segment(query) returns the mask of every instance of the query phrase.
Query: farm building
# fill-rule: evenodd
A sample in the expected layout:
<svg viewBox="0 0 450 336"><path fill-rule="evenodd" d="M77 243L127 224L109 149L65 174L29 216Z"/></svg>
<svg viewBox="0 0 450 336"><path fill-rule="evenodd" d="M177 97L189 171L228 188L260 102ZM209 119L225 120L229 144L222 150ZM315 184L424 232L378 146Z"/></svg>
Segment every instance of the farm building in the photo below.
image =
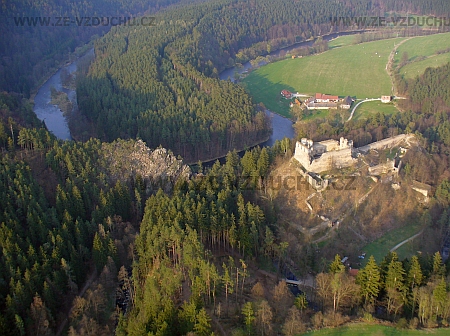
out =
<svg viewBox="0 0 450 336"><path fill-rule="evenodd" d="M290 91L286 90L282 90L281 93L282 96L287 99L291 99L292 97L292 93Z"/></svg>
<svg viewBox="0 0 450 336"><path fill-rule="evenodd" d="M384 103L389 103L391 100L391 96L381 96L381 102Z"/></svg>
<svg viewBox="0 0 450 336"><path fill-rule="evenodd" d="M351 106L353 102L353 100L350 96L346 96L343 100L341 106L339 106L343 109L350 109Z"/></svg>
<svg viewBox="0 0 450 336"><path fill-rule="evenodd" d="M317 103L336 103L339 101L339 97L337 96L324 94L320 93L316 93L314 98L316 104Z"/></svg>

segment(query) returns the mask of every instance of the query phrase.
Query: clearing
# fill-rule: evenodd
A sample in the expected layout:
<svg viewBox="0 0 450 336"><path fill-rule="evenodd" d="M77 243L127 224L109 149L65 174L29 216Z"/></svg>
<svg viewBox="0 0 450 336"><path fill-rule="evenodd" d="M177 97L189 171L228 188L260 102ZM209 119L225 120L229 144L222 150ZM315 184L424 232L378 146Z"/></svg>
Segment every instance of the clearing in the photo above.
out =
<svg viewBox="0 0 450 336"><path fill-rule="evenodd" d="M375 114L379 112L385 115L390 115L399 111L393 103L381 103L381 101L369 101L371 102L366 102L360 105L355 111L353 118L353 120L366 119L370 115Z"/></svg>
<svg viewBox="0 0 450 336"><path fill-rule="evenodd" d="M363 252L366 252L367 258L364 260L366 261L370 255L373 255L375 259L378 263L386 256L391 249L399 243L405 240L421 231L421 223L414 223L398 228L392 230L388 232L381 237L377 239L363 248ZM403 246L407 246L408 243L403 245L396 250L400 260L411 255L417 251L410 251L410 248L402 248ZM361 262L364 264L366 262Z"/></svg>
<svg viewBox="0 0 450 336"><path fill-rule="evenodd" d="M384 325L371 324L363 323L358 323L356 324L351 324L336 328L329 328L306 333L305 335L323 336L327 335L338 336L336 335L357 336L362 335L369 336L373 335L374 336L386 335L393 336L399 335L400 336L413 336L430 335L441 336L448 335L450 331L449 329L441 328L421 330L417 330L399 329L392 327Z"/></svg>

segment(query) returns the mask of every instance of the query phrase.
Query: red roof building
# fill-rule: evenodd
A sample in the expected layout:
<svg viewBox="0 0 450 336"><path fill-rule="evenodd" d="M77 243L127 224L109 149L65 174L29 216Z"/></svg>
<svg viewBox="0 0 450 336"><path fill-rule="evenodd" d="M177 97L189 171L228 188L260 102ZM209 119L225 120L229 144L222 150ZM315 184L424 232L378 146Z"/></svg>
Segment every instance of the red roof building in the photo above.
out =
<svg viewBox="0 0 450 336"><path fill-rule="evenodd" d="M337 102L339 101L339 97L337 96L324 94L320 93L316 93L315 96L315 102L318 103L322 103Z"/></svg>
<svg viewBox="0 0 450 336"><path fill-rule="evenodd" d="M288 99L292 98L292 93L290 91L286 90L282 90L281 93L282 96Z"/></svg>

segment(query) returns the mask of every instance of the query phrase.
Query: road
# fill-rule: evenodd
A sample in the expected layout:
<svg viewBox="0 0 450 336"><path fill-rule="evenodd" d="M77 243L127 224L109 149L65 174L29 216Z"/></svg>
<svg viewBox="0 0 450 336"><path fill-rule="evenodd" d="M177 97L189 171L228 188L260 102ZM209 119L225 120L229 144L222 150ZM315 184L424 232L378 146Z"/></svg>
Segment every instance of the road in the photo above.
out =
<svg viewBox="0 0 450 336"><path fill-rule="evenodd" d="M354 113L359 105L365 102L374 101L381 101L381 98L372 98L368 99L365 99L359 102L354 106L350 115L348 119L347 118L347 122L351 120L354 114ZM394 96L393 99L393 100L398 99L406 99L408 98L398 96Z"/></svg>
<svg viewBox="0 0 450 336"><path fill-rule="evenodd" d="M82 297L87 289L88 289L94 280L96 275L96 271L93 271L90 276L81 290L78 294L79 297ZM69 311L68 315L61 323L57 331L56 336L60 336L65 327L68 322L70 316L72 312L73 306L73 304Z"/></svg>
<svg viewBox="0 0 450 336"><path fill-rule="evenodd" d="M406 239L395 246L389 251L392 252L393 252L403 245L419 236L423 233L423 230L420 231L420 232Z"/></svg>
<svg viewBox="0 0 450 336"><path fill-rule="evenodd" d="M374 101L381 101L381 98L372 98L370 99L365 99L361 101L354 106L350 115L347 121L347 122L351 120L353 116L355 111L359 105L365 102Z"/></svg>

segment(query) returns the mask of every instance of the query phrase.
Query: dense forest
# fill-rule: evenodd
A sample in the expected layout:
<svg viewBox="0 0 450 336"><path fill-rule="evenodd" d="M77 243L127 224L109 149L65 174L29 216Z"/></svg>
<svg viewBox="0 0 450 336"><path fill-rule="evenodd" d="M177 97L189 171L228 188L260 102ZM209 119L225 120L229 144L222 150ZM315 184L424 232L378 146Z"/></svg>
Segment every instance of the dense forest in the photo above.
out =
<svg viewBox="0 0 450 336"><path fill-rule="evenodd" d="M315 275L316 287L313 295L295 297L282 281L269 289L254 279L255 260L268 260L276 265L279 273L289 267L288 258L289 244L278 237L277 211L270 202L264 201L257 194L276 160L291 157L291 144L288 138L270 148L255 148L241 157L235 152L229 152L224 164L217 162L205 171L200 165L193 176L173 157L167 171L179 171L170 180L171 188L158 189L166 184L131 169L138 165L134 158L140 150L132 140L108 143L92 140L85 143L59 142L37 123L30 111L17 97L2 94L2 118L1 205L1 325L5 335L39 334L50 335L56 331L73 301L68 330L70 335L110 335L114 330L119 335L182 335L192 332L198 335L208 335L217 328L217 319L232 322L236 335L280 333L294 335L310 328L339 325L360 314L369 321L375 317L396 321L398 328L447 326L450 309L445 278L447 271L438 252L432 256L423 253L408 260L399 260L395 252L376 262L372 257L355 278L349 275L337 255L326 270ZM437 206L432 212L442 227L450 223L446 209L450 201L448 183L436 193ZM317 270L318 261L306 254L304 273ZM415 160L411 160L411 174L422 174ZM77 296L85 283L92 284L82 297ZM21 115L21 120L14 121L11 115ZM162 171L162 161L157 161L157 170ZM117 287L120 293L118 311ZM11 132L8 122L14 125Z"/></svg>
<svg viewBox="0 0 450 336"><path fill-rule="evenodd" d="M254 149L241 159L235 151L228 154L226 166L216 163L207 176L200 173L196 179L189 180L190 170L162 148L152 152L135 141L118 141L111 143L102 143L95 139L82 143L58 141L44 129L18 97L2 94L2 117L0 126L2 156L1 166L1 240L1 288L0 304L2 333L6 335L38 334L49 335L56 331L72 298L76 296L85 282L97 273L101 282L95 290L88 292L88 301L76 300L70 330L71 335L81 334L89 324L93 335L110 334L112 326L104 321L104 310L116 303L109 298L116 288L117 270L123 265L131 266L131 259L142 260L133 270L133 284L137 288L132 298L139 301L143 292L156 289L148 284L141 287L136 286L153 266L146 261L150 250L161 254L155 257L162 262L160 277L168 276L168 293L161 288L159 293L153 292L162 302L152 300L153 314L160 314L174 304L170 283L182 279L163 269L166 263L172 261L180 265L179 271L193 279L199 271L197 264L204 256L203 244L213 250L229 247L246 257L262 253L263 241L267 233L273 234L267 223L264 211L256 205L245 200L240 189L255 186L259 177L267 174L270 164L277 155L285 155L290 141L280 142L272 149ZM125 232L135 230L129 223L139 223L144 216L141 232L136 243L136 256L131 258L124 239L135 240ZM174 242L173 249L166 254L165 249L150 244L157 236L168 234ZM20 116L41 128L28 128L26 122L16 121L9 114ZM251 180L237 179L241 172L256 177ZM192 329L189 315L185 320L187 331ZM191 286L200 296L205 290ZM122 270L122 279L127 279L127 272ZM135 322L140 329L139 322L129 321L129 329ZM143 171L136 171L136 166L144 166ZM145 211L143 205L150 195ZM93 322L86 316L95 316ZM167 332L175 329L166 327Z"/></svg>
<svg viewBox="0 0 450 336"><path fill-rule="evenodd" d="M152 12L180 1L172 0L154 0L150 3L142 0L122 1L95 0L80 2L73 2L65 0L53 0L41 1L19 0L3 2L0 8L0 29L2 36L0 43L0 91L22 93L28 98L51 72L55 71L65 63L70 53L74 52L76 48L105 33L110 27L101 25L95 26L84 26L84 20L81 26L76 23L68 26L50 26L57 23L57 17L68 17L74 21L83 17L109 17L113 16L128 17L141 13ZM52 18L50 25L17 24L17 18L40 18Z"/></svg>
<svg viewBox="0 0 450 336"><path fill-rule="evenodd" d="M28 97L47 76L63 64L69 54L77 47L107 32L110 27L80 27L76 25L64 27L16 25L15 18L22 17L71 17L69 18L118 16L125 17L153 13L167 6L178 3L186 4L196 1L156 0L149 2L140 0L124 1L113 1L97 0L73 3L65 0L52 0L41 2L22 0L4 2L0 8L0 30L3 34L0 43L0 90L21 93ZM234 58L238 48L242 48L241 58L254 57L256 53L267 52L267 43L263 43L251 50L245 50L256 42L273 40L269 48L273 49L284 43L294 41L293 35L303 39L311 36L311 24L326 21L314 19L320 14L339 16L350 15L341 8L356 9L352 14L369 15L378 15L388 11L443 15L449 12L448 3L440 0L424 2L416 0L392 1L350 0L338 2L324 1L325 5L321 5L308 1L301 5L292 7L295 2L283 2L281 7L278 3L278 18L274 20L263 17L261 21L248 6L252 20L245 22L245 26L257 27L262 23L267 27L274 26L259 36L260 29L251 31L246 28L248 34L241 45L233 45L229 50L225 44L219 44L210 36L203 37L206 43L215 42L213 45L200 45L202 49L208 48L221 58L221 64L217 64L218 58L213 61L218 70L228 62L229 57ZM313 36L327 30L320 28L314 28ZM331 13L322 13L322 8L334 7ZM212 58L205 54L205 63ZM226 53L213 50L215 46ZM229 39L233 37L227 34L224 38ZM231 19L229 15L221 19ZM216 21L214 27L218 26Z"/></svg>
<svg viewBox="0 0 450 336"><path fill-rule="evenodd" d="M165 151L155 151L163 156L164 160L158 166L159 173L174 177L170 182L137 174L124 174L117 171L130 171L130 156L135 157L139 152L133 142L117 142L103 145L99 140L92 140L85 143L59 142L41 126L29 106L24 106L18 97L2 94L0 133L2 155L0 165L0 185L1 261L0 302L2 335L19 335L35 333L42 335L50 334L61 321L61 311L65 311L70 297L76 295L88 276L96 269L100 272L111 257L120 266L126 258L126 250L120 243L124 235L117 240L117 226L131 221L136 222L142 215L142 209L147 195L160 185L174 184L180 175L164 172L169 168L176 173L180 164L174 157L169 167L164 168L164 161L173 156ZM111 162L111 153L114 153L114 163Z"/></svg>
<svg viewBox="0 0 450 336"><path fill-rule="evenodd" d="M217 0L161 11L155 27L116 27L96 42L96 58L87 75L78 77L78 100L82 114L94 124L99 138L81 142L59 142L35 116L26 96L70 51L99 31L49 30L24 27L0 27L11 34L1 41L0 88L18 93L0 93L0 331L6 335L54 335L62 331L71 335L210 335L227 324L233 335L296 335L308 329L339 325L354 317L373 322L375 317L395 322L399 328L449 326L450 309L448 271L439 254L419 254L403 261L393 252L381 260L370 259L354 278L337 255L334 260L321 260L316 245L303 245L301 274L311 276L317 285L311 293L294 296L284 282L277 282L291 267L289 243L279 237L278 210L261 190L276 163L291 158L293 142L286 138L270 148L253 148L240 156L231 148L244 148L267 137L270 126L263 112L240 86L218 79L218 74L225 68L330 30L328 17L397 11L443 15L450 12L446 1L294 1L281 2ZM450 149L449 90L450 66L426 70L425 74L402 85L410 99L403 104L404 112L388 116L381 114L344 123L337 112L330 112L327 118L297 123L298 136L318 140L343 136L354 140L356 147L403 132L415 132L422 146L405 155L402 176L433 185L437 189L430 208L424 211L434 226L449 228L450 178L448 154ZM109 1L74 5L64 2L49 2L43 7L27 2L4 3L1 15L70 15L145 12L149 4L139 1ZM201 164L191 169L175 156L180 155L190 162L227 153L225 161L204 169ZM151 3L158 9L174 2L170 0ZM258 271L263 262L276 272ZM260 283L261 274L276 284Z"/></svg>
<svg viewBox="0 0 450 336"><path fill-rule="evenodd" d="M242 88L231 83L217 80L219 73L226 68L288 45L330 32L333 28L328 17L363 15L370 13L382 13L389 8L398 9L392 3L386 2L384 10L367 1L331 2L318 3L307 1L301 3L294 1L281 2L261 1L256 2L219 0L162 11L157 17L157 27L116 27L98 41L95 48L96 58L87 76L79 79L77 87L78 100L81 113L95 125L97 136L106 141L118 138L141 138L152 147L160 145L169 148L189 162L194 162L223 155L234 148L241 149L264 140L268 135L269 126L262 111L257 111ZM426 7L417 7L417 12L426 12Z"/></svg>

